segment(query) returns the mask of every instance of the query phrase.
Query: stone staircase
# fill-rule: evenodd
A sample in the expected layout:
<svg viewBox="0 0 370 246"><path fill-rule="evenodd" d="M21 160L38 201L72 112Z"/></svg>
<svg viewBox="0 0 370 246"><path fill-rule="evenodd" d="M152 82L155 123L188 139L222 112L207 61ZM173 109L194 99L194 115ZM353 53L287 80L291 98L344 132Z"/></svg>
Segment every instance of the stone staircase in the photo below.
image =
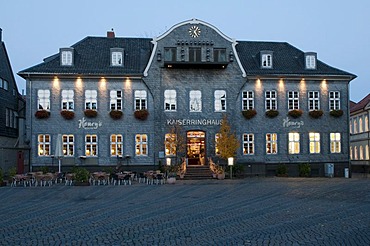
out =
<svg viewBox="0 0 370 246"><path fill-rule="evenodd" d="M188 167L187 165L186 173L184 177L184 180L193 180L208 179L212 179L212 173L208 165L190 165Z"/></svg>

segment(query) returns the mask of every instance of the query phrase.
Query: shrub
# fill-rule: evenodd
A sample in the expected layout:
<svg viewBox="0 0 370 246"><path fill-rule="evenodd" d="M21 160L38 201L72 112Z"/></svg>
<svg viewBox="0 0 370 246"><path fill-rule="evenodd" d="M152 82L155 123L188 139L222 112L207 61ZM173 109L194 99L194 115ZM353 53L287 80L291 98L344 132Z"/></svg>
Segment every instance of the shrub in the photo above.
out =
<svg viewBox="0 0 370 246"><path fill-rule="evenodd" d="M64 118L67 120L70 120L74 118L75 114L73 111L66 110L62 110L60 113L63 117Z"/></svg>
<svg viewBox="0 0 370 246"><path fill-rule="evenodd" d="M311 169L310 164L306 163L304 164L299 164L298 168L299 170L299 176L302 177L310 177Z"/></svg>
<svg viewBox="0 0 370 246"><path fill-rule="evenodd" d="M111 110L110 113L109 112L111 118L117 120L117 119L121 119L123 115L123 112L119 110Z"/></svg>
<svg viewBox="0 0 370 246"><path fill-rule="evenodd" d="M276 175L279 177L287 177L288 175L288 169L287 165L283 164L279 164L276 171Z"/></svg>
<svg viewBox="0 0 370 246"><path fill-rule="evenodd" d="M88 170L86 168L80 167L74 167L72 171L74 174L75 172L75 181L80 182L88 182L90 174Z"/></svg>
<svg viewBox="0 0 370 246"><path fill-rule="evenodd" d="M39 119L44 119L49 118L50 114L50 112L46 110L38 110L37 112L36 110L35 117Z"/></svg>
<svg viewBox="0 0 370 246"><path fill-rule="evenodd" d="M95 110L90 109L86 109L84 112L85 116L89 118L93 118L97 116L97 111Z"/></svg>
<svg viewBox="0 0 370 246"><path fill-rule="evenodd" d="M250 119L254 117L257 113L255 109L250 109L248 110L243 110L242 112L243 116L247 119Z"/></svg>
<svg viewBox="0 0 370 246"><path fill-rule="evenodd" d="M290 110L288 113L288 115L294 118L296 118L300 117L303 113L304 112L300 109L293 109L295 110Z"/></svg>
<svg viewBox="0 0 370 246"><path fill-rule="evenodd" d="M136 110L134 113L135 118L141 120L146 120L149 114L148 110L144 109L140 110Z"/></svg>
<svg viewBox="0 0 370 246"><path fill-rule="evenodd" d="M270 118L273 118L279 115L279 112L276 110L269 110L265 112L265 115Z"/></svg>
<svg viewBox="0 0 370 246"><path fill-rule="evenodd" d="M323 115L323 111L321 110L311 110L313 111L309 111L309 115L311 118L315 118L315 119L319 118Z"/></svg>
<svg viewBox="0 0 370 246"><path fill-rule="evenodd" d="M343 110L331 110L330 113L331 116L336 117L341 117L343 114Z"/></svg>

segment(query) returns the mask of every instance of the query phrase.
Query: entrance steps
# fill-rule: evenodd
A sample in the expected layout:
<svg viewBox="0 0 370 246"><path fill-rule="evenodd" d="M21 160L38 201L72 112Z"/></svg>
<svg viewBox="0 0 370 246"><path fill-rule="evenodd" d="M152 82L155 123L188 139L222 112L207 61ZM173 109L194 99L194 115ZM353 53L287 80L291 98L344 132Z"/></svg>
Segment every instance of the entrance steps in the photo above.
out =
<svg viewBox="0 0 370 246"><path fill-rule="evenodd" d="M184 180L191 180L208 179L212 179L212 173L208 165L188 165L186 169L186 172L184 176Z"/></svg>

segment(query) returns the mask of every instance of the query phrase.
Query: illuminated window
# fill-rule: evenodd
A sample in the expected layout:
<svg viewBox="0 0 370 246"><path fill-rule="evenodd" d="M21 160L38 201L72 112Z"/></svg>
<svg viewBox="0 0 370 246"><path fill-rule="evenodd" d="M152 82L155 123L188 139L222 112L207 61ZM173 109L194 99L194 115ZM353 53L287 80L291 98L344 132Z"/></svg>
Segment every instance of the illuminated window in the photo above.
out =
<svg viewBox="0 0 370 246"><path fill-rule="evenodd" d="M111 65L114 66L123 66L123 49L119 48L112 48L111 51Z"/></svg>
<svg viewBox="0 0 370 246"><path fill-rule="evenodd" d="M165 90L164 95L164 103L165 111L176 111L176 90Z"/></svg>
<svg viewBox="0 0 370 246"><path fill-rule="evenodd" d="M363 131L363 124L362 117L360 117L359 120L359 133L362 133Z"/></svg>
<svg viewBox="0 0 370 246"><path fill-rule="evenodd" d="M357 126L357 120L355 119L353 123L353 129L354 127L353 132L355 135L358 131Z"/></svg>
<svg viewBox="0 0 370 246"><path fill-rule="evenodd" d="M226 91L224 90L216 90L214 93L215 107L215 111L218 112L222 112L226 111Z"/></svg>
<svg viewBox="0 0 370 246"><path fill-rule="evenodd" d="M217 133L215 135L215 153L216 155L220 155L220 153L218 145L218 141L220 137L220 135L221 134Z"/></svg>
<svg viewBox="0 0 370 246"><path fill-rule="evenodd" d="M135 110L142 110L147 109L147 92L144 90L136 90L135 93Z"/></svg>
<svg viewBox="0 0 370 246"><path fill-rule="evenodd" d="M365 150L365 159L368 160L369 160L369 145L366 145Z"/></svg>
<svg viewBox="0 0 370 246"><path fill-rule="evenodd" d="M191 90L189 94L189 98L190 112L201 112L202 110L202 104L201 91L197 90Z"/></svg>
<svg viewBox="0 0 370 246"><path fill-rule="evenodd" d="M253 155L254 153L254 134L243 134L243 155Z"/></svg>
<svg viewBox="0 0 370 246"><path fill-rule="evenodd" d="M45 110L49 111L50 109L50 90L43 90L39 89L37 94L38 96L38 101L37 99L38 105L38 109L41 110Z"/></svg>
<svg viewBox="0 0 370 246"><path fill-rule="evenodd" d="M363 150L363 146L361 144L360 149L360 154L359 152L360 157L360 160L363 160L364 158Z"/></svg>
<svg viewBox="0 0 370 246"><path fill-rule="evenodd" d="M122 91L120 90L111 90L110 93L110 109L113 110L122 110L122 101L123 103L122 96Z"/></svg>
<svg viewBox="0 0 370 246"><path fill-rule="evenodd" d="M368 116L365 116L365 131L369 131L369 123Z"/></svg>
<svg viewBox="0 0 370 246"><path fill-rule="evenodd" d="M176 134L170 133L166 134L165 135L165 152L166 156L172 156L176 155L176 138L177 140Z"/></svg>
<svg viewBox="0 0 370 246"><path fill-rule="evenodd" d="M98 146L98 142L97 135L91 135L89 134L85 136L85 155L88 156L95 157L97 156Z"/></svg>
<svg viewBox="0 0 370 246"><path fill-rule="evenodd" d="M338 91L330 91L329 94L329 109L332 110L338 110L342 109L340 107L340 92Z"/></svg>
<svg viewBox="0 0 370 246"><path fill-rule="evenodd" d="M358 155L357 146L355 146L354 149L354 160L357 160L358 159Z"/></svg>
<svg viewBox="0 0 370 246"><path fill-rule="evenodd" d="M148 148L147 135L145 134L136 134L135 138L136 146L136 156L147 156L148 152Z"/></svg>
<svg viewBox="0 0 370 246"><path fill-rule="evenodd" d="M72 90L62 90L62 110L68 110L73 111L74 109L74 91Z"/></svg>
<svg viewBox="0 0 370 246"><path fill-rule="evenodd" d="M41 134L39 135L38 136L38 156L49 156L50 154L50 135L46 134Z"/></svg>
<svg viewBox="0 0 370 246"><path fill-rule="evenodd" d="M298 110L299 108L299 92L297 91L288 91L288 110Z"/></svg>
<svg viewBox="0 0 370 246"><path fill-rule="evenodd" d="M289 154L299 154L300 152L300 137L299 133L289 133L289 138L288 136L289 144Z"/></svg>
<svg viewBox="0 0 370 246"><path fill-rule="evenodd" d="M268 110L277 110L277 92L275 91L266 91L265 94L265 109Z"/></svg>
<svg viewBox="0 0 370 246"><path fill-rule="evenodd" d="M320 109L319 92L317 91L309 91L308 94L308 99L309 111L318 110Z"/></svg>
<svg viewBox="0 0 370 246"><path fill-rule="evenodd" d="M95 90L86 90L85 93L85 109L89 109L96 110L97 108L97 91Z"/></svg>
<svg viewBox="0 0 370 246"><path fill-rule="evenodd" d="M353 152L352 154L353 150L352 145L350 148L350 159L353 160Z"/></svg>
<svg viewBox="0 0 370 246"><path fill-rule="evenodd" d="M277 134L275 133L267 133L266 136L266 154L277 154Z"/></svg>
<svg viewBox="0 0 370 246"><path fill-rule="evenodd" d="M341 151L341 134L339 133L330 133L330 147L331 153L340 153ZM356 152L355 154L357 155L357 150L355 150Z"/></svg>
<svg viewBox="0 0 370 246"><path fill-rule="evenodd" d="M249 110L254 109L254 92L252 91L243 91L242 94L242 110Z"/></svg>
<svg viewBox="0 0 370 246"><path fill-rule="evenodd" d="M121 134L112 134L110 138L111 154L111 156L122 156L123 150L123 138Z"/></svg>
<svg viewBox="0 0 370 246"><path fill-rule="evenodd" d="M311 154L315 154L320 153L320 133L310 132L309 135L309 144L310 152Z"/></svg>
<svg viewBox="0 0 370 246"><path fill-rule="evenodd" d="M62 136L63 146L63 155L66 156L74 156L74 135L64 135Z"/></svg>

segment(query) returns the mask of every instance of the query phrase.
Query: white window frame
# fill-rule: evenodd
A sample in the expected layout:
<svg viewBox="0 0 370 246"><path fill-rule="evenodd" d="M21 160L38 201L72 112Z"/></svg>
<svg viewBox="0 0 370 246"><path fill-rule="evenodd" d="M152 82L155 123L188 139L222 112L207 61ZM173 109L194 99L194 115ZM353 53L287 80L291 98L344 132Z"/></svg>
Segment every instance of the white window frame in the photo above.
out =
<svg viewBox="0 0 370 246"><path fill-rule="evenodd" d="M269 91L265 91L265 109L266 111L271 110L277 110L277 91L273 90Z"/></svg>
<svg viewBox="0 0 370 246"><path fill-rule="evenodd" d="M111 51L111 65L114 66L123 66L123 51Z"/></svg>
<svg viewBox="0 0 370 246"><path fill-rule="evenodd" d="M148 138L147 134L136 134L135 137L135 150L136 148L135 155L138 156L147 156L148 154Z"/></svg>
<svg viewBox="0 0 370 246"><path fill-rule="evenodd" d="M142 110L147 109L147 91L145 90L135 90L134 95L135 100L134 107L135 107L134 110Z"/></svg>
<svg viewBox="0 0 370 246"><path fill-rule="evenodd" d="M354 149L354 160L358 160L358 155L357 146L355 146Z"/></svg>
<svg viewBox="0 0 370 246"><path fill-rule="evenodd" d="M291 154L299 154L300 152L300 134L296 132L292 132L288 133L288 153Z"/></svg>
<svg viewBox="0 0 370 246"><path fill-rule="evenodd" d="M176 111L177 107L177 97L176 90L165 90L164 93L164 110L167 111Z"/></svg>
<svg viewBox="0 0 370 246"><path fill-rule="evenodd" d="M200 90L191 90L189 93L189 108L190 112L202 112L202 94Z"/></svg>
<svg viewBox="0 0 370 246"><path fill-rule="evenodd" d="M123 138L122 134L111 134L110 139L110 153L111 157L119 156L122 157L123 153Z"/></svg>
<svg viewBox="0 0 370 246"><path fill-rule="evenodd" d="M311 111L316 110L320 110L320 92L318 91L309 91L308 94L308 110Z"/></svg>
<svg viewBox="0 0 370 246"><path fill-rule="evenodd" d="M110 93L110 110L115 110L122 111L123 105L123 91L121 90L111 90Z"/></svg>
<svg viewBox="0 0 370 246"><path fill-rule="evenodd" d="M224 90L215 90L214 95L214 108L215 112L226 112L226 91Z"/></svg>
<svg viewBox="0 0 370 246"><path fill-rule="evenodd" d="M97 110L97 90L85 90L85 109Z"/></svg>
<svg viewBox="0 0 370 246"><path fill-rule="evenodd" d="M309 135L309 148L310 154L319 154L321 152L320 139L320 133L316 132L310 132Z"/></svg>
<svg viewBox="0 0 370 246"><path fill-rule="evenodd" d="M51 138L49 134L39 134L38 137L38 156L41 157L50 156L51 151L50 146L51 148Z"/></svg>
<svg viewBox="0 0 370 246"><path fill-rule="evenodd" d="M299 92L297 91L288 91L288 108L289 112L291 110L298 110L299 108Z"/></svg>
<svg viewBox="0 0 370 246"><path fill-rule="evenodd" d="M74 111L74 91L72 90L62 90L62 101L61 106L62 110Z"/></svg>
<svg viewBox="0 0 370 246"><path fill-rule="evenodd" d="M278 152L277 137L277 133L266 133L266 154L270 155L271 154L277 154Z"/></svg>
<svg viewBox="0 0 370 246"><path fill-rule="evenodd" d="M316 69L316 56L314 55L306 55L305 59L306 69Z"/></svg>
<svg viewBox="0 0 370 246"><path fill-rule="evenodd" d="M98 136L95 134L89 134L85 135L85 156L90 157L97 157L98 155Z"/></svg>
<svg viewBox="0 0 370 246"><path fill-rule="evenodd" d="M61 65L64 66L72 66L73 64L73 51L71 50L62 50L61 53Z"/></svg>
<svg viewBox="0 0 370 246"><path fill-rule="evenodd" d="M363 131L363 121L361 116L359 119L359 133L362 133Z"/></svg>
<svg viewBox="0 0 370 246"><path fill-rule="evenodd" d="M250 133L246 133L241 137L243 137L242 142L243 140L243 155L254 155L255 153L254 135L255 134Z"/></svg>
<svg viewBox="0 0 370 246"><path fill-rule="evenodd" d="M64 156L74 156L74 135L70 134L65 134L63 135L62 135L63 153Z"/></svg>
<svg viewBox="0 0 370 246"><path fill-rule="evenodd" d="M252 91L243 91L242 94L242 110L249 110L254 109L254 92Z"/></svg>
<svg viewBox="0 0 370 246"><path fill-rule="evenodd" d="M50 90L46 89L47 90L39 89L37 92L38 99L37 100L38 110L45 110L50 111Z"/></svg>
<svg viewBox="0 0 370 246"><path fill-rule="evenodd" d="M330 133L330 153L341 153L341 133Z"/></svg>
<svg viewBox="0 0 370 246"><path fill-rule="evenodd" d="M339 110L341 109L340 100L340 92L338 91L329 91L329 109L330 111L335 110Z"/></svg>
<svg viewBox="0 0 370 246"><path fill-rule="evenodd" d="M273 61L272 63L272 61L273 57L271 53L266 53L261 55L261 67L264 68L272 68Z"/></svg>
<svg viewBox="0 0 370 246"><path fill-rule="evenodd" d="M359 153L359 157L361 157L358 159L363 160L364 158L364 154L363 147L364 146L360 145Z"/></svg>
<svg viewBox="0 0 370 246"><path fill-rule="evenodd" d="M166 134L165 135L165 155L168 156L175 156L176 154L176 143L177 135L173 133L168 133Z"/></svg>

